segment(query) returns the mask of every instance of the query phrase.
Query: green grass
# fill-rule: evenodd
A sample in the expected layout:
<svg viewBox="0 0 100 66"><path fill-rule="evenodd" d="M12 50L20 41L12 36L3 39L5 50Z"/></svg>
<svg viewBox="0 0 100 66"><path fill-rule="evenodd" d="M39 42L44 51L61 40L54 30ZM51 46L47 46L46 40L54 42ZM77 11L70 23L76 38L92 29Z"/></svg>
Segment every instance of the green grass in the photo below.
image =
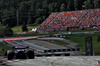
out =
<svg viewBox="0 0 100 66"><path fill-rule="evenodd" d="M3 56L5 55L3 54L5 54L7 50L10 50L13 49L9 46L8 46L5 44L0 43L0 55ZM4 49L4 51L1 50Z"/></svg>
<svg viewBox="0 0 100 66"><path fill-rule="evenodd" d="M18 36L25 37L32 36L36 36L45 35L49 35L47 34L43 34L35 33L31 33L29 34L18 34Z"/></svg>
<svg viewBox="0 0 100 66"><path fill-rule="evenodd" d="M65 46L69 44L65 42L60 40L52 40L49 42L53 42L57 44L64 45Z"/></svg>
<svg viewBox="0 0 100 66"><path fill-rule="evenodd" d="M68 39L79 44L79 45L76 46L81 49L83 51L85 51L85 38L89 36L92 36L93 40L92 43L93 41L93 51L94 51L96 55L100 55L100 49L99 51L100 46L100 42L97 42L97 37L100 36L100 31L99 33L89 34L80 34L70 35L66 35L66 39ZM96 31L96 30L78 30L74 31L59 31L51 32L43 33L39 33L25 34L21 34L18 36L31 36L44 35L57 34L61 32L79 32L92 31ZM20 26L12 28L14 32L14 33L21 32L22 32L21 27L22 26ZM60 44L64 44L64 45L66 44L61 41L53 41ZM36 26L29 27L31 26L29 25L28 25L29 28L28 29L30 30ZM36 27L38 27L37 25ZM98 31L99 31L98 29L97 32Z"/></svg>
<svg viewBox="0 0 100 66"><path fill-rule="evenodd" d="M42 35L46 35L55 34L59 34L61 32L65 32L63 33L70 32L83 32L88 31L86 30L78 30L74 31L68 30L70 31L57 31L51 32L47 32L43 33L45 32L41 33L36 33L32 34L34 33L28 34L19 34L19 36L24 36L22 37L27 36L31 36ZM21 27L23 26L15 26L17 27L13 27L12 29L14 33L18 33L23 31L22 30ZM33 28L37 28L39 25L36 26L32 25L27 25L28 29L28 30L32 30ZM93 31L94 30L87 30L89 31ZM98 30L97 29L97 31L98 31Z"/></svg>
<svg viewBox="0 0 100 66"><path fill-rule="evenodd" d="M96 33L92 34L80 34L70 35L66 35L66 39L68 39L75 42L79 44L77 47L81 49L83 51L85 51L85 38L89 36L92 36L93 49L93 51L94 51L96 55L100 55L100 49L99 51L100 47L100 42L97 42L97 37L100 36L100 33Z"/></svg>
<svg viewBox="0 0 100 66"><path fill-rule="evenodd" d="M23 26L15 26L17 27L13 27L12 29L14 33L22 32L22 31L21 27Z"/></svg>
<svg viewBox="0 0 100 66"><path fill-rule="evenodd" d="M85 46L84 47L85 42L85 37L81 37L78 35L79 36L75 35L69 35L71 36L66 36L66 39L68 39L74 42L78 43L80 44L76 47L82 48L80 49L84 51L85 49L84 50Z"/></svg>
<svg viewBox="0 0 100 66"><path fill-rule="evenodd" d="M13 27L12 29L14 33L18 33L23 31L22 30L21 27L23 26L15 26L17 27ZM37 28L39 26L33 26L27 25L28 30L32 30L33 28Z"/></svg>
<svg viewBox="0 0 100 66"><path fill-rule="evenodd" d="M100 30L96 29L95 30L93 29L89 30L74 30L64 31L60 31L48 32L50 34L54 34L62 32L66 32L64 33L69 32L81 32L92 31L100 31Z"/></svg>

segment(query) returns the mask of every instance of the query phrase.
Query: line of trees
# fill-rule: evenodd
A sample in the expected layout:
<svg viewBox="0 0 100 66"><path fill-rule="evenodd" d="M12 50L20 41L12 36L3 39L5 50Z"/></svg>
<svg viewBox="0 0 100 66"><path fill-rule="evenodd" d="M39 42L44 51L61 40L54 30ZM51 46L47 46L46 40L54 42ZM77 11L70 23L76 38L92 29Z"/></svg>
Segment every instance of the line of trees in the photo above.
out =
<svg viewBox="0 0 100 66"><path fill-rule="evenodd" d="M100 0L0 0L0 20L1 24L6 25L10 26L8 27L13 27L17 25L17 18L16 16L18 15L19 21L19 25L22 25L23 23L28 24L33 24L37 25L35 24L40 24L53 12L58 12L67 11L78 10L87 9L100 8ZM82 5L85 5L85 8L82 8ZM15 12L17 12L18 9L18 14Z"/></svg>
<svg viewBox="0 0 100 66"><path fill-rule="evenodd" d="M8 37L13 36L13 32L11 28L7 26L4 26L0 24L0 38L3 37Z"/></svg>

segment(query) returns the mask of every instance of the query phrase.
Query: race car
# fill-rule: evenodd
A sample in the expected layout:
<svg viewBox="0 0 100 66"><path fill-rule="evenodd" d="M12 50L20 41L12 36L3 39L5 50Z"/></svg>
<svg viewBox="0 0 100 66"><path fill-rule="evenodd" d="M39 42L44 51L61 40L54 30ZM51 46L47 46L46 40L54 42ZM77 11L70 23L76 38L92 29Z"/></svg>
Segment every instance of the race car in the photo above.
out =
<svg viewBox="0 0 100 66"><path fill-rule="evenodd" d="M34 50L29 49L29 46L17 46L12 48L14 49L12 50L8 50L7 52L7 56L8 60L17 59L34 59Z"/></svg>

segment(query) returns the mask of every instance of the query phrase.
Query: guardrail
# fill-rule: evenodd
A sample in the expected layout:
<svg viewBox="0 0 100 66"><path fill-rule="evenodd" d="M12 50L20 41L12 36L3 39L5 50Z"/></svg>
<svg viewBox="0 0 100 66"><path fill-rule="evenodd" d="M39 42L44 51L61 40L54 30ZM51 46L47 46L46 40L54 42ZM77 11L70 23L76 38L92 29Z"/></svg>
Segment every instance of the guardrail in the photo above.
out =
<svg viewBox="0 0 100 66"><path fill-rule="evenodd" d="M73 51L80 51L80 49L78 48L71 48L69 49L54 49L48 50L44 50L45 53L54 52L62 52Z"/></svg>
<svg viewBox="0 0 100 66"><path fill-rule="evenodd" d="M70 56L70 53L60 53L56 54L42 54L34 55L37 57L46 57L57 56Z"/></svg>
<svg viewBox="0 0 100 66"><path fill-rule="evenodd" d="M43 40L66 40L64 38L52 37L40 37L36 39Z"/></svg>
<svg viewBox="0 0 100 66"><path fill-rule="evenodd" d="M1 42L3 43L12 47L14 46L10 43L5 41Z"/></svg>

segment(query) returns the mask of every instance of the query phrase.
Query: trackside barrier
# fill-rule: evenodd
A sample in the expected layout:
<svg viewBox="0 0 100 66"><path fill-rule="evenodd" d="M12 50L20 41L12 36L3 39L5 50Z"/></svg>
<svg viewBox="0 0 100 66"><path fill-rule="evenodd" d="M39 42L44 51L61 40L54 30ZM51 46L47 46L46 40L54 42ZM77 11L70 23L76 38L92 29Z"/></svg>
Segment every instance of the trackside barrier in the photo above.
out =
<svg viewBox="0 0 100 66"><path fill-rule="evenodd" d="M3 43L12 47L13 47L13 45L5 41L3 41Z"/></svg>
<svg viewBox="0 0 100 66"><path fill-rule="evenodd" d="M71 48L69 49L54 49L48 50L44 50L44 53L55 52L61 52L74 51L80 51L80 49L78 48Z"/></svg>
<svg viewBox="0 0 100 66"><path fill-rule="evenodd" d="M70 56L70 53L62 53L58 54L42 54L34 55L37 57L46 57L57 56Z"/></svg>
<svg viewBox="0 0 100 66"><path fill-rule="evenodd" d="M22 60L19 59L15 59L17 60L4 60L0 61L0 66L6 63L17 62Z"/></svg>

